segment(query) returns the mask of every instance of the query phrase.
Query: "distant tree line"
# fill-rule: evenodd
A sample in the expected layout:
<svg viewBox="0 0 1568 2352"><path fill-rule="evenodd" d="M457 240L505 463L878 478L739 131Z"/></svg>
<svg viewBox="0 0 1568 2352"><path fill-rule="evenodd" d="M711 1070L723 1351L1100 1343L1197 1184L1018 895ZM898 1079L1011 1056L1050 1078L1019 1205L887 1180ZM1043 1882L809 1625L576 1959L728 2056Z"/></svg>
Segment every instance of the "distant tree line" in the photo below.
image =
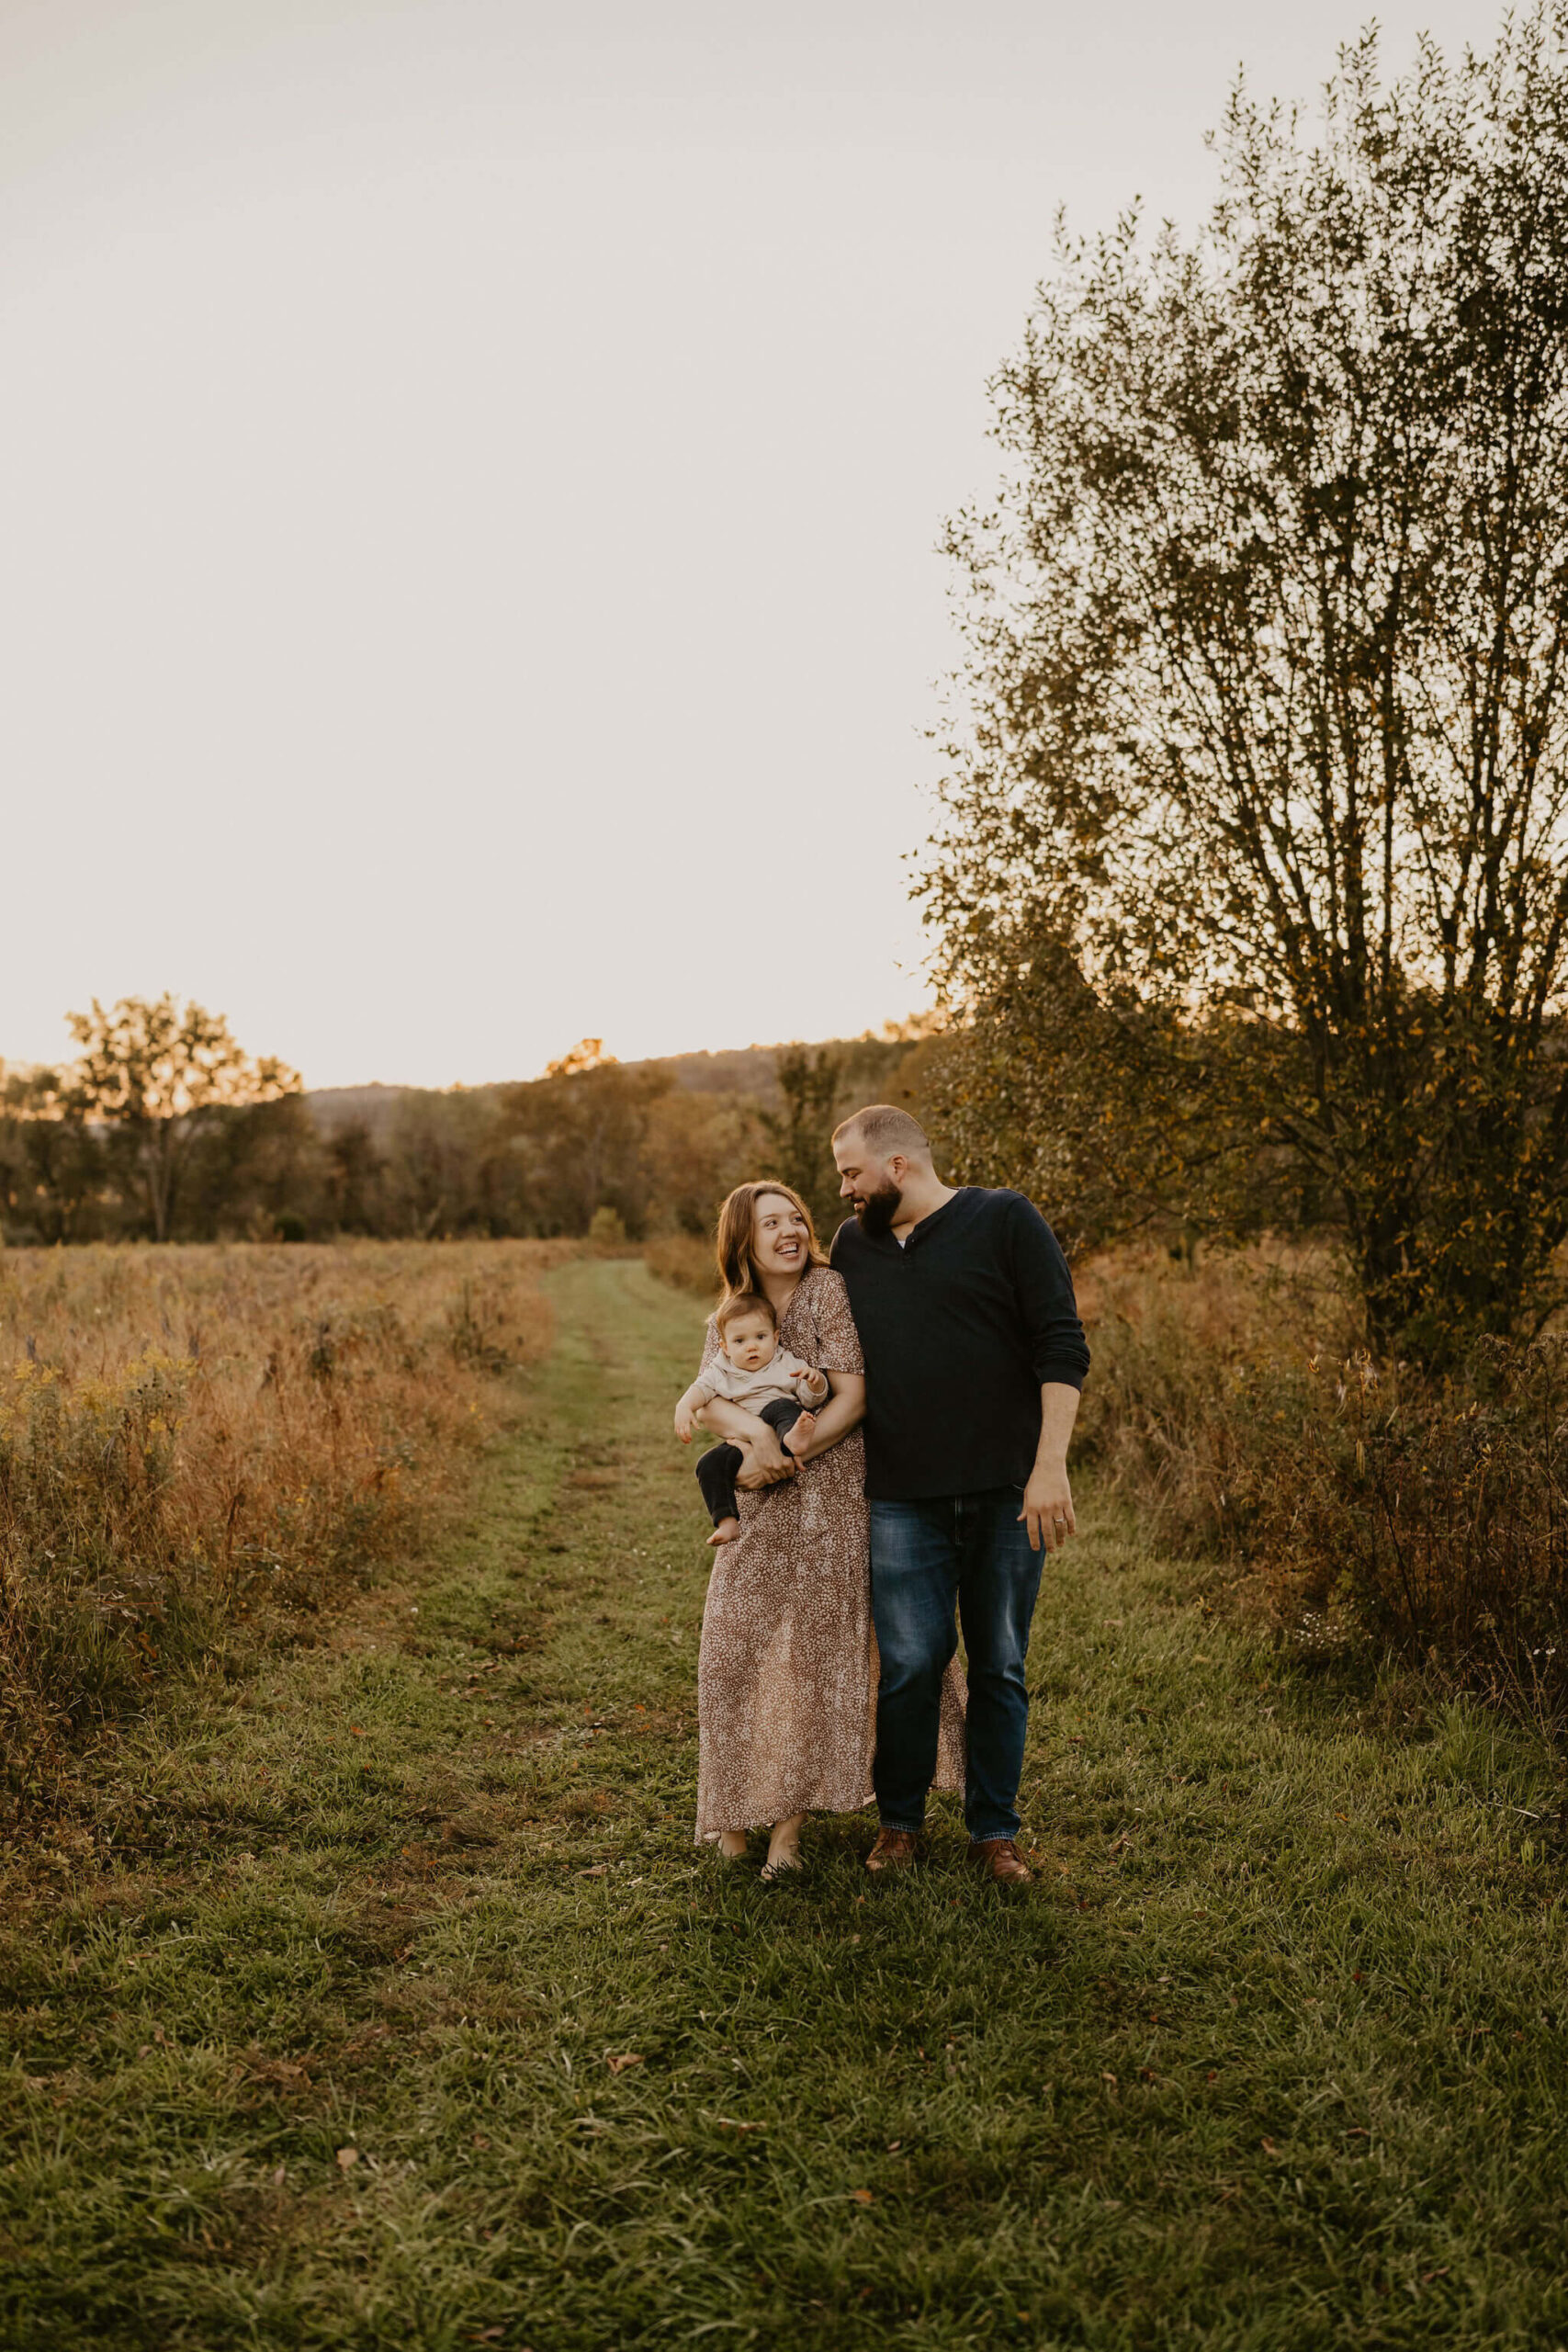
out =
<svg viewBox="0 0 1568 2352"><path fill-rule="evenodd" d="M836 1181L827 1140L834 1116L892 1086L917 1040L914 1029L751 1057L750 1085L685 1086L665 1063L622 1064L586 1039L536 1080L476 1089L390 1091L378 1115L312 1102L291 1069L243 1053L222 1018L167 996L70 1016L80 1058L67 1069L0 1073L0 1225L12 1246L113 1239L177 1240L580 1235L606 1209L633 1238L662 1231L708 1232L722 1195L744 1177L770 1171L800 1187L828 1227L837 1219Z"/></svg>

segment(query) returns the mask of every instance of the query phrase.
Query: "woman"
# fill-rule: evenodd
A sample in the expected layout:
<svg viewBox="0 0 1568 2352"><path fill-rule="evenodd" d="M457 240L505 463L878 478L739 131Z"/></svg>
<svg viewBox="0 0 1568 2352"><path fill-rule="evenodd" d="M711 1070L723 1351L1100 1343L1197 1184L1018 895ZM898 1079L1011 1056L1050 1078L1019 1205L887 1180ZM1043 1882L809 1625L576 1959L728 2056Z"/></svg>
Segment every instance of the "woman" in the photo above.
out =
<svg viewBox="0 0 1568 2352"><path fill-rule="evenodd" d="M766 1423L724 1399L710 1400L695 1417L715 1434L742 1446L748 1458L739 1480L740 1534L716 1553L705 1604L698 1669L700 1758L696 1836L733 1861L745 1854L750 1827L772 1825L765 1878L799 1867L799 1835L807 1811L856 1811L870 1801L875 1670L870 1612L868 1516L863 1493L864 1365L842 1280L829 1269L805 1205L789 1187L768 1180L738 1186L720 1210L716 1254L726 1294L761 1292L775 1308L779 1344L828 1375L830 1393L796 1466ZM962 1786L962 1706L956 1677L948 1677L938 1786ZM711 1320L702 1363L709 1363L719 1344Z"/></svg>

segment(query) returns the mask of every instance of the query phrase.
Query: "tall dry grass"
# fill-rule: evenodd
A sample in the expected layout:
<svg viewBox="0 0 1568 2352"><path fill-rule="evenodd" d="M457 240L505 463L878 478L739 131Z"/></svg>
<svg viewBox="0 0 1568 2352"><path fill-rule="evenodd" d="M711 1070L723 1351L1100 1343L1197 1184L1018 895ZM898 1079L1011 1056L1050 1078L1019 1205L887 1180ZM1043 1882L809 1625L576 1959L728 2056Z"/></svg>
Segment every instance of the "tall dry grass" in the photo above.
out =
<svg viewBox="0 0 1568 2352"><path fill-rule="evenodd" d="M1247 1564L1286 1633L1309 1650L1357 1638L1558 1728L1568 1723L1568 1337L1550 1335L1529 1347L1481 1346L1459 1374L1434 1380L1414 1363L1375 1364L1357 1343L1357 1322L1326 1250L1258 1250L1212 1258L1190 1271L1154 1251L1111 1253L1087 1268L1079 1285L1096 1357L1083 1411L1083 1453L1131 1497L1158 1539L1179 1549Z"/></svg>
<svg viewBox="0 0 1568 2352"><path fill-rule="evenodd" d="M719 1286L713 1241L683 1233L660 1237L643 1245L641 1253L650 1271L670 1284L712 1304L718 1297Z"/></svg>
<svg viewBox="0 0 1568 2352"><path fill-rule="evenodd" d="M0 1253L0 1743L12 1799L37 1786L66 1743L142 1700L152 1681L218 1641L232 1621L320 1611L340 1579L388 1559L417 1538L434 1507L461 1483L503 1392L497 1377L548 1346L550 1310L536 1286L540 1270L572 1245L491 1241L449 1244L359 1242L319 1248L243 1245L161 1249L114 1247Z"/></svg>
<svg viewBox="0 0 1568 2352"><path fill-rule="evenodd" d="M1276 1539L1282 1476L1303 1420L1316 1423L1318 1406L1312 1365L1353 1355L1357 1331L1332 1252L1318 1248L1262 1245L1190 1261L1150 1246L1100 1253L1075 1273L1080 1306L1093 1350L1093 1369L1083 1397L1078 1433L1079 1458L1092 1458L1135 1499L1157 1539L1179 1549L1247 1557Z"/></svg>

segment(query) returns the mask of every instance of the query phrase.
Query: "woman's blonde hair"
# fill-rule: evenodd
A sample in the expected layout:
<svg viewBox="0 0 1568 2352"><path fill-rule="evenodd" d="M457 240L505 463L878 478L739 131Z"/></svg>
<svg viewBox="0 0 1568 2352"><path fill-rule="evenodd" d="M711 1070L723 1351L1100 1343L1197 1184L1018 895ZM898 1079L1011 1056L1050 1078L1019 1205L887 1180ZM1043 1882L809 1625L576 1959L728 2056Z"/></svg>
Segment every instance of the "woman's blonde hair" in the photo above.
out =
<svg viewBox="0 0 1568 2352"><path fill-rule="evenodd" d="M728 1194L719 1212L716 1235L716 1261L726 1300L738 1294L762 1291L761 1276L753 1261L751 1246L756 1202L764 1195L776 1195L792 1204L806 1222L808 1264L826 1267L829 1257L817 1238L810 1210L791 1186L775 1180L761 1180L739 1185Z"/></svg>

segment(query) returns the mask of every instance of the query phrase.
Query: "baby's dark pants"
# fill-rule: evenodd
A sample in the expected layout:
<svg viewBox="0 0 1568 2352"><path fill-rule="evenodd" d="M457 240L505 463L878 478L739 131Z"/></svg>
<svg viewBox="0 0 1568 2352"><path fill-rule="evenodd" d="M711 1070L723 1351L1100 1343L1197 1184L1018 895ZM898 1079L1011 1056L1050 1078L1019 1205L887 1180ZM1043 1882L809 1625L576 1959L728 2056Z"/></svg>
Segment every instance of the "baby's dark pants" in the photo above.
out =
<svg viewBox="0 0 1568 2352"><path fill-rule="evenodd" d="M730 1442L716 1443L700 1457L695 1466L695 1475L713 1523L716 1526L722 1519L739 1515L735 1482L744 1458L741 1449ZM761 1408L757 1417L768 1424L781 1439L792 1428L804 1408L793 1398L773 1398Z"/></svg>

